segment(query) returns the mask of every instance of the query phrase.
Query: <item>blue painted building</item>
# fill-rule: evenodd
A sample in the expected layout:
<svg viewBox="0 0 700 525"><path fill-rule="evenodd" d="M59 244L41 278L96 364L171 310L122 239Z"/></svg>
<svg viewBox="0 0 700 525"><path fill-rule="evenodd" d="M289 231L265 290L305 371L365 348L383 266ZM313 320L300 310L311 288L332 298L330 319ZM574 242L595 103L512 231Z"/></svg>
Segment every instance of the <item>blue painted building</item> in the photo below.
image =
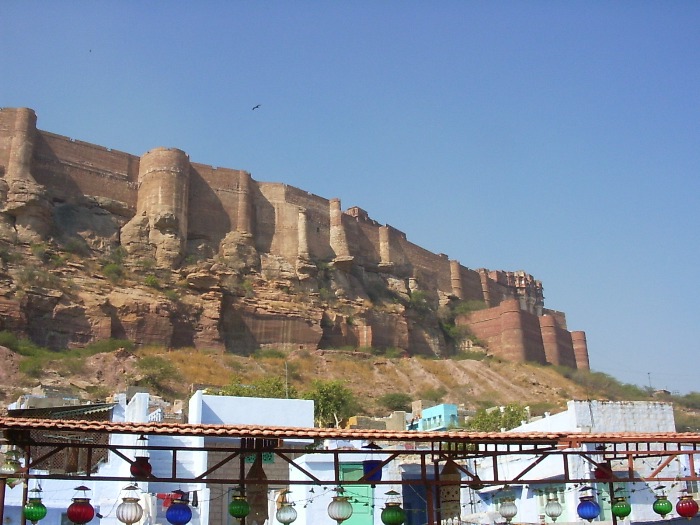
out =
<svg viewBox="0 0 700 525"><path fill-rule="evenodd" d="M457 405L451 404L440 404L435 406L429 407L422 410L420 418L411 422L408 426L408 430L427 431L440 431L458 427L459 423L458 413L458 409Z"/></svg>

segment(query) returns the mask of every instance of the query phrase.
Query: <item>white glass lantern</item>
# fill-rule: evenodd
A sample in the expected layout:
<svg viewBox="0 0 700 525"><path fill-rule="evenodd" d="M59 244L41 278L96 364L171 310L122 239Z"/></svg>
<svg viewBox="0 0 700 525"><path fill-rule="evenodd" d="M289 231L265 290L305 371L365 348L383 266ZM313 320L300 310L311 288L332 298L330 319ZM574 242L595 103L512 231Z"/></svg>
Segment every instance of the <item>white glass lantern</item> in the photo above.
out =
<svg viewBox="0 0 700 525"><path fill-rule="evenodd" d="M344 521L351 517L353 513L353 509L347 497L340 495L345 491L340 487L335 489L339 495L334 497L328 508L328 515L340 525Z"/></svg>
<svg viewBox="0 0 700 525"><path fill-rule="evenodd" d="M143 509L139 503L139 498L135 496L136 487L132 485L125 488L124 490L127 491L127 497L122 498L122 502L116 509L116 516L118 520L126 525L132 525L140 520L143 515Z"/></svg>
<svg viewBox="0 0 700 525"><path fill-rule="evenodd" d="M548 517L554 522L561 516L563 509L555 494L549 496L548 501L545 507L544 511L546 516Z"/></svg>
<svg viewBox="0 0 700 525"><path fill-rule="evenodd" d="M517 507L515 504L513 499L506 499L502 501L499 507L499 513L505 520L509 524L513 518L517 513Z"/></svg>
<svg viewBox="0 0 700 525"><path fill-rule="evenodd" d="M288 525L296 520L297 516L297 511L293 507L291 503L287 502L283 502L279 508L276 513L276 519L284 525Z"/></svg>

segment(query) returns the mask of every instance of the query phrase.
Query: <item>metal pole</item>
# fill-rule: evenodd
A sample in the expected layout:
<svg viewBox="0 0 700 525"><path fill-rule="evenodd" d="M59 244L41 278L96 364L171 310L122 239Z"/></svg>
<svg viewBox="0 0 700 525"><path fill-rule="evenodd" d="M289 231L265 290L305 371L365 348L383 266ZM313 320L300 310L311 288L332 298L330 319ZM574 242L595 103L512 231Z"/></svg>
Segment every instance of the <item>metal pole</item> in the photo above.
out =
<svg viewBox="0 0 700 525"><path fill-rule="evenodd" d="M0 523L4 523L5 498L6 481L6 477L0 477Z"/></svg>

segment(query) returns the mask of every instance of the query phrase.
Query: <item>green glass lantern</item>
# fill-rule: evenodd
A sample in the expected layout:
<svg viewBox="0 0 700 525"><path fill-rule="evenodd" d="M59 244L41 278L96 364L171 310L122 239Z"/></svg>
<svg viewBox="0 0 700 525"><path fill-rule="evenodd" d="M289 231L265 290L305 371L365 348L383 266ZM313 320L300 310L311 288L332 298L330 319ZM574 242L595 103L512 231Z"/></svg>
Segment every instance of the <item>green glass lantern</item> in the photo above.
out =
<svg viewBox="0 0 700 525"><path fill-rule="evenodd" d="M36 488L29 491L35 493L35 494L29 497L28 501L24 507L23 510L24 517L34 525L47 515L47 509L41 499L41 489Z"/></svg>
<svg viewBox="0 0 700 525"><path fill-rule="evenodd" d="M630 515L631 511L631 506L625 497L616 497L613 506L612 504L611 512L618 518L623 520L626 517Z"/></svg>
<svg viewBox="0 0 700 525"><path fill-rule="evenodd" d="M386 503L386 507L382 510L381 515L381 520L384 525L401 525L404 523L406 516L404 509L402 509L399 503L394 502Z"/></svg>
<svg viewBox="0 0 700 525"><path fill-rule="evenodd" d="M655 501L653 505L653 511L657 514L664 518L665 516L673 511L673 505L668 499L666 495L657 495Z"/></svg>
<svg viewBox="0 0 700 525"><path fill-rule="evenodd" d="M234 496L229 504L228 509L229 514L234 518L241 519L245 517L249 514L250 510L250 505L247 501L243 496Z"/></svg>

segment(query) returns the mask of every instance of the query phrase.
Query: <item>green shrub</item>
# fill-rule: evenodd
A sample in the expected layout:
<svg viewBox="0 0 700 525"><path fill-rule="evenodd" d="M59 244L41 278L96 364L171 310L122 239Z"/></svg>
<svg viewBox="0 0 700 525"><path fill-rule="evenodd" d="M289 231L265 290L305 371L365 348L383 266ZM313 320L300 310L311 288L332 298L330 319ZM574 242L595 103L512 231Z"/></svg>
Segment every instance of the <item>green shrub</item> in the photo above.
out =
<svg viewBox="0 0 700 525"><path fill-rule="evenodd" d="M156 267L155 266L156 264L154 259L150 258L143 258L137 260L136 263L137 266L144 270L151 270Z"/></svg>
<svg viewBox="0 0 700 525"><path fill-rule="evenodd" d="M329 289L325 287L321 287L320 289L319 287L319 297L322 301L327 302L334 302L337 298L332 290Z"/></svg>
<svg viewBox="0 0 700 525"><path fill-rule="evenodd" d="M176 290L172 289L167 289L162 293L164 294L166 298L173 302L178 302L180 299L179 293Z"/></svg>
<svg viewBox="0 0 700 525"><path fill-rule="evenodd" d="M457 360L474 360L479 361L483 360L487 357L486 353L482 351L464 350L459 350L452 359Z"/></svg>
<svg viewBox="0 0 700 525"><path fill-rule="evenodd" d="M19 341L15 335L8 331L4 330L0 332L0 346L3 346L17 353L19 352Z"/></svg>
<svg viewBox="0 0 700 525"><path fill-rule="evenodd" d="M428 296L425 291L416 290L411 293L409 299L408 307L419 313L423 313L424 314L430 312L432 309Z"/></svg>
<svg viewBox="0 0 700 525"><path fill-rule="evenodd" d="M90 249L86 242L83 238L79 237L71 237L62 246L65 251L72 254L84 257L90 255Z"/></svg>
<svg viewBox="0 0 700 525"><path fill-rule="evenodd" d="M696 392L691 392L687 394L682 396L672 396L671 399L674 403L687 408L692 409L700 410L700 393Z"/></svg>
<svg viewBox="0 0 700 525"><path fill-rule="evenodd" d="M528 416L526 408L522 405L512 403L505 406L502 411L498 408L491 410L480 409L467 423L467 429L482 432L498 432L502 429L509 430L521 425L522 421L526 421Z"/></svg>
<svg viewBox="0 0 700 525"><path fill-rule="evenodd" d="M144 356L137 361L137 367L143 375L142 383L160 389L166 388L167 381L176 381L179 377L177 368L168 360L162 357L156 356Z"/></svg>
<svg viewBox="0 0 700 525"><path fill-rule="evenodd" d="M49 254L47 245L40 243L35 243L30 246L30 249L33 255L38 258L43 262L48 262Z"/></svg>
<svg viewBox="0 0 700 525"><path fill-rule="evenodd" d="M111 248L105 258L102 262L104 264L112 263L122 265L126 259L128 255L125 249L121 246L117 246Z"/></svg>
<svg viewBox="0 0 700 525"><path fill-rule="evenodd" d="M45 370L46 360L39 357L27 357L19 363L19 371L33 378L39 378L44 374Z"/></svg>
<svg viewBox="0 0 700 525"><path fill-rule="evenodd" d="M649 392L645 389L636 385L621 382L607 374L599 372L580 370L557 366L555 369L565 377L577 384L585 388L590 397L603 396L613 401L620 400L641 400L650 398Z"/></svg>
<svg viewBox="0 0 700 525"><path fill-rule="evenodd" d="M403 411L410 412L412 399L411 396L405 393L390 393L382 396L378 399L378 404L390 411Z"/></svg>
<svg viewBox="0 0 700 525"><path fill-rule="evenodd" d="M151 287L151 288L160 289L161 285L158 279L155 275L151 274L150 274L145 277L144 282L145 285Z"/></svg>
<svg viewBox="0 0 700 525"><path fill-rule="evenodd" d="M25 356L38 357L42 357L51 356L55 354L55 353L48 349L35 344L31 340L24 338L18 340L18 347L16 352L21 355Z"/></svg>
<svg viewBox="0 0 700 525"><path fill-rule="evenodd" d="M96 341L89 344L82 350L89 355L93 355L101 353L109 353L121 348L123 348L132 352L135 346L134 343L128 340L120 339L109 339Z"/></svg>
<svg viewBox="0 0 700 525"><path fill-rule="evenodd" d="M0 259L5 263L12 263L21 260L21 256L10 246L0 246Z"/></svg>
<svg viewBox="0 0 700 525"><path fill-rule="evenodd" d="M286 358L286 353L282 350L270 348L262 348L257 350L253 353L252 357L256 359L282 359Z"/></svg>
<svg viewBox="0 0 700 525"><path fill-rule="evenodd" d="M452 312L456 315L462 315L487 308L488 305L483 301L479 300L465 300L455 303L451 308Z"/></svg>
<svg viewBox="0 0 700 525"><path fill-rule="evenodd" d="M102 271L104 276L109 280L114 283L118 282L123 279L125 273L124 269L120 263L111 262L103 266Z"/></svg>
<svg viewBox="0 0 700 525"><path fill-rule="evenodd" d="M421 391L419 394L420 399L431 401L438 403L442 402L443 399L447 392L443 387L440 387L436 389L431 388Z"/></svg>
<svg viewBox="0 0 700 525"><path fill-rule="evenodd" d="M405 354L404 350L394 347L371 347L370 351L373 355L382 356L389 358L401 358Z"/></svg>
<svg viewBox="0 0 700 525"><path fill-rule="evenodd" d="M26 286L35 286L50 289L59 290L61 283L59 278L42 268L38 268L34 266L26 266L18 273L18 279L20 283Z"/></svg>

